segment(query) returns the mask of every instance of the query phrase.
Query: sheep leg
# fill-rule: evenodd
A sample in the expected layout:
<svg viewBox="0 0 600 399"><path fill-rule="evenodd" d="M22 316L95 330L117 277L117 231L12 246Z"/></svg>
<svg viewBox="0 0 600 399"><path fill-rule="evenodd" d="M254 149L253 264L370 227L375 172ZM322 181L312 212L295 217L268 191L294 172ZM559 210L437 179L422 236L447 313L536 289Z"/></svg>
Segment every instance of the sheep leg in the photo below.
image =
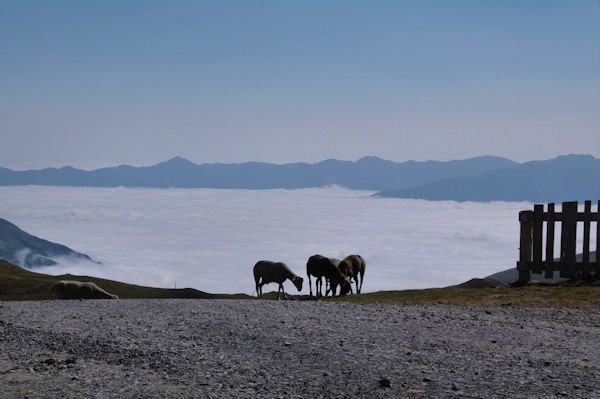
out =
<svg viewBox="0 0 600 399"><path fill-rule="evenodd" d="M313 296L312 292L312 288L310 275L306 275L308 276L309 288L310 292L309 296L313 297L311 296Z"/></svg>
<svg viewBox="0 0 600 399"><path fill-rule="evenodd" d="M285 292L283 283L279 284L281 285L281 289L283 294L283 299L287 299L287 294Z"/></svg>
<svg viewBox="0 0 600 399"><path fill-rule="evenodd" d="M278 294L277 299L280 300L280 293L283 292L283 298L286 299L286 294L284 288L283 283L279 283Z"/></svg>
<svg viewBox="0 0 600 399"><path fill-rule="evenodd" d="M330 282L330 290L332 294L332 296L335 296L337 291L337 284L331 284Z"/></svg>

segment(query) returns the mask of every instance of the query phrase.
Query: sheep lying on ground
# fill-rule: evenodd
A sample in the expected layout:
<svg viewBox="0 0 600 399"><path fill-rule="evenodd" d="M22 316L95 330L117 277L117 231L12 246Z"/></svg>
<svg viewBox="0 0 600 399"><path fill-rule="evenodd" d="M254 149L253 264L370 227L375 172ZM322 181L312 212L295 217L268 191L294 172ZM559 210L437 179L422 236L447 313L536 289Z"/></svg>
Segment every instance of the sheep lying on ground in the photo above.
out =
<svg viewBox="0 0 600 399"><path fill-rule="evenodd" d="M118 299L118 296L111 294L97 286L97 285L91 282L68 281L62 280L52 285L50 290L55 299Z"/></svg>

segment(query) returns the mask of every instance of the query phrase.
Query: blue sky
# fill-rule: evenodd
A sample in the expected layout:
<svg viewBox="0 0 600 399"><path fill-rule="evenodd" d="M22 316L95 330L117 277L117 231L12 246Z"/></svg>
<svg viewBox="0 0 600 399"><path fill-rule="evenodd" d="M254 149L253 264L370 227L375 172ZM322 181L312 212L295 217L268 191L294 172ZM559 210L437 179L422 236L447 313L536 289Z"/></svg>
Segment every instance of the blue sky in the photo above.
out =
<svg viewBox="0 0 600 399"><path fill-rule="evenodd" d="M396 161L437 159L446 160L488 154L503 156L519 161L545 159L568 153L589 153L600 157L600 1L59 1L0 1L0 166L18 169L71 165L87 169L118 164L150 165L179 154L197 163L259 161L282 163L299 161L314 162L329 158L354 160L369 154Z"/></svg>

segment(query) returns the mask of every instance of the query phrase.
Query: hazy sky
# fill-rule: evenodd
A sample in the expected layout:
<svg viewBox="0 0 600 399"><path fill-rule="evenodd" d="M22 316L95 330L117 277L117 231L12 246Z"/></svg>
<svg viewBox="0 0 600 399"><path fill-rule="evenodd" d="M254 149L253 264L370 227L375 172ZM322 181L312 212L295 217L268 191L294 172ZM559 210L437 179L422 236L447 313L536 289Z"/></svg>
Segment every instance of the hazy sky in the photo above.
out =
<svg viewBox="0 0 600 399"><path fill-rule="evenodd" d="M216 1L0 1L0 166L20 169L70 165L88 169L119 164L150 165L180 154L196 163L258 161L281 163L299 161L314 162L329 158L355 160L368 154L396 161L463 158L487 154L505 156L517 161L544 159L567 153L589 153L600 157L600 1L573 0L457 1Z"/></svg>

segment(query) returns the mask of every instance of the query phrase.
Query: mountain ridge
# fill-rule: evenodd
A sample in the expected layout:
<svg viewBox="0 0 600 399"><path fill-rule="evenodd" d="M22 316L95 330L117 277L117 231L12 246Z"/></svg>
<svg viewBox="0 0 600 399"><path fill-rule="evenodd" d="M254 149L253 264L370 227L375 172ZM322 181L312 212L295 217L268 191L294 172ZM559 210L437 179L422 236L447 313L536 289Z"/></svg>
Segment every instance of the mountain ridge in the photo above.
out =
<svg viewBox="0 0 600 399"><path fill-rule="evenodd" d="M480 202L499 201L556 202L591 200L600 199L600 160L590 155L579 155L571 154L544 161L532 161L502 170L494 170L486 172L478 176L466 176L449 178L409 188L379 192L373 195L379 197L416 198L428 200L476 201Z"/></svg>
<svg viewBox="0 0 600 399"><path fill-rule="evenodd" d="M0 186L31 185L119 187L250 189L297 189L335 185L351 189L375 191L375 196L384 197L417 198L429 200L557 202L600 198L600 161L591 155L580 155L570 154L551 159L518 163L505 158L488 155L459 160L443 161L407 161L398 163L373 156L365 156L355 161L328 159L312 164L302 162L277 164L253 161L240 163L209 163L197 164L180 156L149 166L120 165L87 171L68 166L38 170L16 171L0 167Z"/></svg>
<svg viewBox="0 0 600 399"><path fill-rule="evenodd" d="M182 157L178 156L151 166L136 167L127 165L108 167L87 171L67 166L60 168L49 168L37 170L14 171L7 168L0 168L0 185L44 185L109 187L124 186L128 187L185 188L240 188L244 189L303 188L337 185L348 188L377 191L402 188L435 181L444 178L476 174L492 170L508 168L517 164L509 159L491 156L485 156L445 162L439 161L410 161L398 163L373 156L365 156L355 162L333 159L328 159L312 164L300 162L283 164L275 164L260 162L196 164Z"/></svg>

